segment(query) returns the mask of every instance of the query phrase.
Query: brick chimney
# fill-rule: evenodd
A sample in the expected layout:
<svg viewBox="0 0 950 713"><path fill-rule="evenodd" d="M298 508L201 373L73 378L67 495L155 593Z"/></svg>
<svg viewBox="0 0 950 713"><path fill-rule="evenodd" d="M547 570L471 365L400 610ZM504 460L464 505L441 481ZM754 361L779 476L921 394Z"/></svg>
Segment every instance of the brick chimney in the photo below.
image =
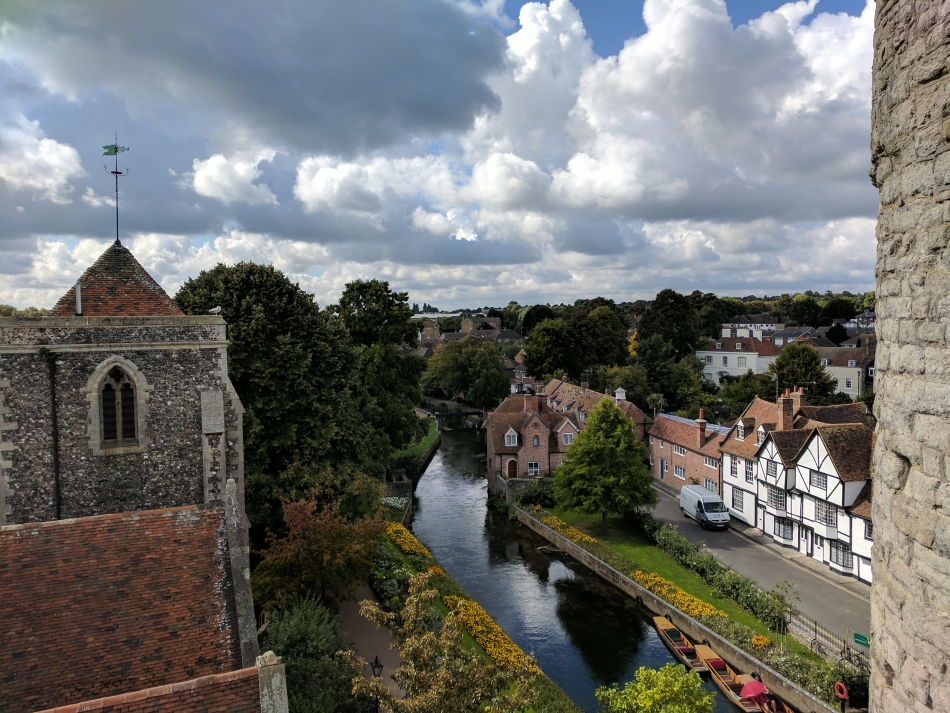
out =
<svg viewBox="0 0 950 713"><path fill-rule="evenodd" d="M524 406L524 412L539 412L539 396L534 394L526 394L523 396Z"/></svg>
<svg viewBox="0 0 950 713"><path fill-rule="evenodd" d="M706 428L707 422L704 418L704 410L700 409L698 417L695 422L697 426L697 448L700 449L704 446L706 438Z"/></svg>
<svg viewBox="0 0 950 713"><path fill-rule="evenodd" d="M777 404L779 413L779 417L777 425L777 430L784 431L791 429L796 409L793 402L789 389L786 389L782 396L777 399Z"/></svg>
<svg viewBox="0 0 950 713"><path fill-rule="evenodd" d="M806 392L805 388L797 386L792 389L791 397L793 404L793 412L797 412L803 406L807 405Z"/></svg>

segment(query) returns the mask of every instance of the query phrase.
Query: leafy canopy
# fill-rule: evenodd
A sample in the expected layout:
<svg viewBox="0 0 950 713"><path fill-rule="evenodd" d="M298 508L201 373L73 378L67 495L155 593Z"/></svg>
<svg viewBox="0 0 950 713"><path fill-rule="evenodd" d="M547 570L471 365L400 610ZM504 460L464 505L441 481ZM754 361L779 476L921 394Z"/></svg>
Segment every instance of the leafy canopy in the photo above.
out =
<svg viewBox="0 0 950 713"><path fill-rule="evenodd" d="M438 347L428 364L428 381L436 385L449 397L460 395L479 408L494 408L510 389L510 381L504 370L502 353L496 345L474 336L468 336L457 342L449 342Z"/></svg>
<svg viewBox="0 0 950 713"><path fill-rule="evenodd" d="M560 506L590 513L600 513L604 520L609 513L624 514L655 503L657 496L651 486L652 478L647 465L646 449L634 432L632 422L610 398L604 398L589 412L585 426L575 438L562 463L555 472L555 496Z"/></svg>
<svg viewBox="0 0 950 713"><path fill-rule="evenodd" d="M712 713L714 706L713 694L704 690L698 673L673 663L667 663L660 670L642 667L637 670L634 681L629 682L621 689L616 684L611 687L599 687L594 693L604 708L603 713Z"/></svg>
<svg viewBox="0 0 950 713"><path fill-rule="evenodd" d="M804 342L792 342L783 348L776 360L770 365L767 373L777 379L777 387L779 391L801 385L806 389L809 402L816 405L826 404L835 391L834 381L820 361L819 353L809 344Z"/></svg>

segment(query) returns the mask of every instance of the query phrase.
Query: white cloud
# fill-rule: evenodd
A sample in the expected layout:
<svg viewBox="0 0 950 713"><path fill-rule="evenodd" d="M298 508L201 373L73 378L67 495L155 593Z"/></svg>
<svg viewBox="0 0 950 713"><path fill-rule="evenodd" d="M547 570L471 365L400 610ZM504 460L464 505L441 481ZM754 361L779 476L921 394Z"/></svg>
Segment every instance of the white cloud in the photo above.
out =
<svg viewBox="0 0 950 713"><path fill-rule="evenodd" d="M115 207L115 198L111 196L98 195L90 186L85 186L82 196L82 201L93 208L110 207Z"/></svg>
<svg viewBox="0 0 950 713"><path fill-rule="evenodd" d="M217 153L204 160L194 159L193 164L192 185L196 193L203 196L213 198L227 204L234 202L242 202L252 205L277 204L277 198L267 185L255 183L262 173L259 166L262 161L272 161L276 154L275 150L263 150L252 154L237 154L230 157Z"/></svg>
<svg viewBox="0 0 950 713"><path fill-rule="evenodd" d="M61 204L71 202L70 194L73 190L72 181L84 175L78 152L71 146L46 137L38 121L30 121L22 114L12 120L0 125L0 178L12 189L31 193L35 198Z"/></svg>

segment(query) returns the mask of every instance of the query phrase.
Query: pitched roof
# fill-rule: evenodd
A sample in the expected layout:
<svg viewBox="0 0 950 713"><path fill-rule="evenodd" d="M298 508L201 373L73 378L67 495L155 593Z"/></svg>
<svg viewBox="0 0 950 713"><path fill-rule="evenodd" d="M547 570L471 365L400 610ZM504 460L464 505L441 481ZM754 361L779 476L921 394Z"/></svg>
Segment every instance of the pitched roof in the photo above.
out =
<svg viewBox="0 0 950 713"><path fill-rule="evenodd" d="M795 458L812 432L811 428L802 428L783 431L775 430L769 432L766 441L769 437L774 443L781 459L785 466L789 467L795 465ZM759 448L765 447L766 440L763 443Z"/></svg>
<svg viewBox="0 0 950 713"><path fill-rule="evenodd" d="M853 505L846 509L852 514L867 520L872 520L872 503L873 481L869 480L861 491L853 504Z"/></svg>
<svg viewBox="0 0 950 713"><path fill-rule="evenodd" d="M746 426L746 434L744 439L738 439L735 425L721 442L721 449L725 452L736 455L746 459L753 459L761 444L756 444L756 436L752 435L758 424L774 424L780 421L780 413L777 405L756 396L737 422Z"/></svg>
<svg viewBox="0 0 950 713"><path fill-rule="evenodd" d="M544 395L548 399L553 401L557 410L566 411L579 411L586 414L598 403L605 399L614 400L614 396L576 385L565 380L553 379L545 386ZM634 403L625 400L616 403L620 410L638 426L644 427L651 420Z"/></svg>
<svg viewBox="0 0 950 713"><path fill-rule="evenodd" d="M850 360L855 362L857 367L864 367L870 364L874 361L874 354L870 349L845 346L815 346L820 358L827 361L829 366L836 366L847 367Z"/></svg>
<svg viewBox="0 0 950 713"><path fill-rule="evenodd" d="M4 627L4 644L0 649L0 709L34 710L240 669L241 661L223 510L215 508L190 506L9 526L0 529L0 619Z"/></svg>
<svg viewBox="0 0 950 713"><path fill-rule="evenodd" d="M802 406L793 425L797 428L802 428L824 424L835 424L862 423L869 426L873 426L873 416L869 413L866 405L862 402L853 402L853 403L822 406Z"/></svg>
<svg viewBox="0 0 950 713"><path fill-rule="evenodd" d="M820 436L841 480L847 482L866 480L870 479L870 467L873 432L867 425L855 423L856 424L825 425L816 427L815 431Z"/></svg>
<svg viewBox="0 0 950 713"><path fill-rule="evenodd" d="M698 426L695 420L684 418L670 414L662 413L657 415L648 433L654 437L716 459L720 458L719 447L719 442L722 437L729 432L728 428L714 424L705 424L703 445L699 448L698 437Z"/></svg>
<svg viewBox="0 0 950 713"><path fill-rule="evenodd" d="M116 240L79 279L82 315L95 317L118 316L181 316L185 314L140 264L126 247ZM73 285L51 310L50 316L71 316L76 314L76 285Z"/></svg>
<svg viewBox="0 0 950 713"><path fill-rule="evenodd" d="M256 666L236 671L211 675L187 681L177 682L121 694L65 705L37 713L87 713L100 710L115 713L255 713L261 712L260 697L259 670Z"/></svg>
<svg viewBox="0 0 950 713"><path fill-rule="evenodd" d="M537 418L552 433L561 428L567 420L577 431L577 424L563 414L555 413L547 404L543 397L530 395L514 394L508 396L495 411L489 413L486 420L486 437L492 441L495 453L517 453L525 444L521 442L514 446L506 446L505 441L505 434L512 428L521 435L533 419ZM549 447L553 450L560 450L559 442L553 439ZM535 403L526 410L524 402L528 399L533 399Z"/></svg>
<svg viewBox="0 0 950 713"><path fill-rule="evenodd" d="M781 350L772 341L750 337L719 337L708 341L704 347L698 351L753 353L763 356L777 356ZM717 342L721 345L717 350L716 346Z"/></svg>

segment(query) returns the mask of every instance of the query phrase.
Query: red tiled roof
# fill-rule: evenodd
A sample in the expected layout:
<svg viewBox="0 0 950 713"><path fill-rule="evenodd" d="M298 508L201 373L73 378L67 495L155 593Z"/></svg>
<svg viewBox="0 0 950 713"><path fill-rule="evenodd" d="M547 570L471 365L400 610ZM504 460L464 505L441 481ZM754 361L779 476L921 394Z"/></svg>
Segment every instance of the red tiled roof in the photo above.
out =
<svg viewBox="0 0 950 713"><path fill-rule="evenodd" d="M0 648L0 710L29 711L237 669L241 663L223 512L218 508L190 506L9 526L0 529L0 620L3 624L3 644Z"/></svg>
<svg viewBox="0 0 950 713"><path fill-rule="evenodd" d="M750 337L720 337L708 341L703 349L697 351L756 353L763 356L776 356L782 350L771 341ZM720 349L715 348L717 343L721 344Z"/></svg>
<svg viewBox="0 0 950 713"><path fill-rule="evenodd" d="M698 427L695 422L690 424L664 414L658 414L648 432L652 436L695 452L718 459L720 458L719 446L720 434L707 428L704 434L704 442L702 448L698 448Z"/></svg>
<svg viewBox="0 0 950 713"><path fill-rule="evenodd" d="M793 429L784 431L774 430L768 433L767 438L771 438L784 464L788 467L792 466L795 462L795 457L800 451L802 446L811 434L813 429L805 428ZM760 448L766 445L764 441Z"/></svg>
<svg viewBox="0 0 950 713"><path fill-rule="evenodd" d="M568 411L578 410L587 413L598 403L604 399L614 400L614 396L579 386L563 380L554 379L547 384L542 398L552 399L558 406L566 407ZM642 427L650 420L636 405L629 401L621 401L617 403L621 411L637 425ZM640 431L638 435L644 433Z"/></svg>
<svg viewBox="0 0 950 713"><path fill-rule="evenodd" d="M173 683L58 707L38 713L82 713L98 711L113 713L257 713L261 710L258 667L252 667L236 671L211 675L187 681Z"/></svg>
<svg viewBox="0 0 950 713"><path fill-rule="evenodd" d="M95 317L116 316L184 316L184 313L140 264L126 247L116 240L80 278L82 315ZM74 284L50 311L50 316L72 316L76 314L76 288Z"/></svg>
<svg viewBox="0 0 950 713"><path fill-rule="evenodd" d="M534 417L538 418L551 432L555 432L568 420L577 431L577 425L564 415L552 411L543 397L526 395L509 395L496 410L488 414L485 427L487 432L486 436L494 445L495 453L517 453L525 443L520 443L516 446L505 446L505 434L512 428L521 435ZM549 450L556 451L562 450L557 438L550 438ZM534 399L538 410L525 410L525 399Z"/></svg>

